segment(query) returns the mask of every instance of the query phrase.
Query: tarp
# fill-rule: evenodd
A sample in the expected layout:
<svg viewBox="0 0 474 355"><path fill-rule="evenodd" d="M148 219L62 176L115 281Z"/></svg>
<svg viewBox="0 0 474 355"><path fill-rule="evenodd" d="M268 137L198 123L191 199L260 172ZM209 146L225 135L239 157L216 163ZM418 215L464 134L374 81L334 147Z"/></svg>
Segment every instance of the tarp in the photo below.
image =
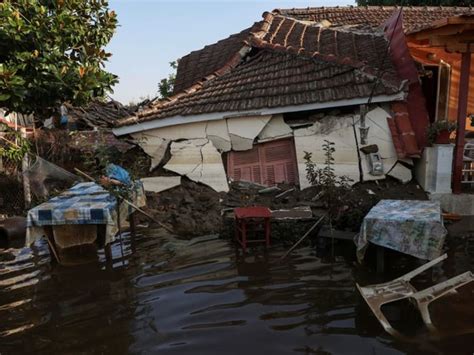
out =
<svg viewBox="0 0 474 355"><path fill-rule="evenodd" d="M391 249L426 260L431 260L440 256L447 232L443 224L440 203L436 201L398 200L381 200L377 205L372 208L363 221L359 235L356 237L357 253L359 261L363 260L365 252L369 242L383 247Z"/></svg>
<svg viewBox="0 0 474 355"><path fill-rule="evenodd" d="M39 198L45 198L49 197L51 193L57 190L61 191L71 186L76 182L80 181L81 178L52 163L37 156L36 155L36 160L23 174L29 181L32 193Z"/></svg>

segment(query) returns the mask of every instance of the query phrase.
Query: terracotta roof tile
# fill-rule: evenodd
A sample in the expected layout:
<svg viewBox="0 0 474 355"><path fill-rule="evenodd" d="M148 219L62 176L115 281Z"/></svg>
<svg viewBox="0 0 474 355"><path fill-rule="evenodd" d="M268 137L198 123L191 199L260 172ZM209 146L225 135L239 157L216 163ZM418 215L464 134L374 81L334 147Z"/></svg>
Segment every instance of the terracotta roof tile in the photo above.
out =
<svg viewBox="0 0 474 355"><path fill-rule="evenodd" d="M317 58L308 58L284 52L278 52L263 50L244 64L223 75L203 84L201 89L170 102L162 102L153 108L121 122L121 126L178 115L186 115L217 112L242 111L265 108L298 105L356 98L369 96L374 86L375 78L366 75L358 69L350 66L327 62ZM375 90L375 95L386 94L394 94L399 92L399 88L379 83Z"/></svg>
<svg viewBox="0 0 474 355"><path fill-rule="evenodd" d="M375 78L382 72L378 87L374 94L392 94L404 90L389 57L382 61L388 44L382 32L364 28L327 28L270 13L263 13L264 20L255 24L252 28L189 55L179 63L178 72L181 82L176 88L186 86L181 92L164 101L155 103L152 108L142 111L138 116L121 121L119 125L130 125L140 121L150 120L179 115L188 115L204 113L243 110L321 102L360 97L367 97L371 94ZM203 69L189 64L199 62L199 58L212 58L212 52L218 57L202 63ZM246 62L241 55L243 47L250 61ZM254 56L257 51L263 51L265 54ZM290 62L285 64L282 58L287 58Z"/></svg>
<svg viewBox="0 0 474 355"><path fill-rule="evenodd" d="M174 89L175 93L181 92L207 76L222 68L230 61L235 60L236 55L244 46L251 32L261 27L261 22L242 31L216 43L207 46L200 50L192 52L180 59L177 72ZM240 56L237 57L240 61Z"/></svg>
<svg viewBox="0 0 474 355"><path fill-rule="evenodd" d="M134 112L129 108L124 106L119 102L112 100L108 102L102 102L97 100L84 107L78 107L67 104L68 115L72 121L75 121L80 127L90 129L97 127L100 128L110 128L114 126L118 120L129 116Z"/></svg>
<svg viewBox="0 0 474 355"><path fill-rule="evenodd" d="M324 20L330 21L332 26L363 25L367 25L373 27L377 27L381 25L392 15L394 11L400 9L400 7L392 6L365 6L357 7L350 6L346 7L322 7L286 9L275 9L274 13L304 21L320 22ZM474 14L474 9L470 7L424 7L426 6L414 7L403 7L404 23L405 32L409 33L430 27L433 22L443 18L461 15Z"/></svg>

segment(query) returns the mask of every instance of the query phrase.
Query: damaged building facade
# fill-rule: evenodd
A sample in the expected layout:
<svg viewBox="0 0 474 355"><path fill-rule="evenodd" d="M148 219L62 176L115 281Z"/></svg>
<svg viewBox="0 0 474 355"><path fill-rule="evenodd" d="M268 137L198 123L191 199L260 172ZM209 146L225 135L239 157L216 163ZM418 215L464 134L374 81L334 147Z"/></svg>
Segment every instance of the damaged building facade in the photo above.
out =
<svg viewBox="0 0 474 355"><path fill-rule="evenodd" d="M447 17L443 10L424 13L419 9L405 9L403 18L396 8L384 9L378 17L370 16L370 8L345 8L341 13L338 9L324 8L313 13L309 10L278 10L263 14L263 20L237 34L184 56L179 62L173 97L153 103L131 117L120 120L113 132L118 136L131 135L152 159L151 171L159 166L166 170L207 185L218 191L228 191L230 180L246 180L269 186L284 182L307 188L305 153L311 153L313 162L321 166L325 160L323 144L327 140L335 143L334 168L337 175L350 177L354 182L381 179L389 175L404 182L412 179L413 158L420 158L422 150L426 145L425 132L429 122L425 107L411 100L418 90L415 63L408 52L404 31L433 21L433 16ZM175 176L160 180L167 187L179 183ZM402 35L399 41L392 41L396 32Z"/></svg>

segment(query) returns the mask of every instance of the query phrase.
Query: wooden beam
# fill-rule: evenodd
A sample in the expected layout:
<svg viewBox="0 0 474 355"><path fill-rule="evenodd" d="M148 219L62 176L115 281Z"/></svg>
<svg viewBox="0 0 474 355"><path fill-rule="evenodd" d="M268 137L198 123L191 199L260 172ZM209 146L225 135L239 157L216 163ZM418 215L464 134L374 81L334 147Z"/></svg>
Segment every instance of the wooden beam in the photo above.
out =
<svg viewBox="0 0 474 355"><path fill-rule="evenodd" d="M457 16L451 17L447 19L447 23L450 24L454 25L455 24L474 24L474 16L466 16L460 15L462 16Z"/></svg>
<svg viewBox="0 0 474 355"><path fill-rule="evenodd" d="M463 32L465 30L463 25L454 25L450 26L447 26L431 30L428 30L417 33L413 36L418 40L426 39L430 39L434 36L438 36L455 35L455 34Z"/></svg>
<svg viewBox="0 0 474 355"><path fill-rule="evenodd" d="M456 43L470 43L474 42L474 31L465 31L467 32L460 33L454 36L441 36L435 35L437 36L433 36L429 39L429 43L433 46L441 46Z"/></svg>
<svg viewBox="0 0 474 355"><path fill-rule="evenodd" d="M467 111L469 91L470 72L471 64L471 58L470 47L467 52L462 53L461 73L459 89L457 119L456 142L453 169L453 193L458 194L462 193L462 182L461 184L462 174L464 153L465 135L465 131Z"/></svg>
<svg viewBox="0 0 474 355"><path fill-rule="evenodd" d="M452 44L444 47L447 52L450 53L466 53L470 52L469 45L470 44Z"/></svg>

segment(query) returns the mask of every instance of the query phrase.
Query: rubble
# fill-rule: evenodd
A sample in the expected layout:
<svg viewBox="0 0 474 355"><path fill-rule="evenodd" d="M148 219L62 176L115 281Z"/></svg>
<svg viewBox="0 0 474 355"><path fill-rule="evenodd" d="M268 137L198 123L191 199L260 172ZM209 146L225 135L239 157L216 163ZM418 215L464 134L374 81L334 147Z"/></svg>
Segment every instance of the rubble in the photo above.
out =
<svg viewBox="0 0 474 355"><path fill-rule="evenodd" d="M398 180L403 183L406 183L412 180L412 171L399 162L397 162L393 167L387 174L387 175L392 177Z"/></svg>
<svg viewBox="0 0 474 355"><path fill-rule="evenodd" d="M317 198L322 196L320 188L316 187L311 187L301 190L288 185L278 185L280 191L275 191L264 194L257 193L265 186L247 181L232 182L229 187L229 193L218 192L203 184L194 182L183 176L180 185L159 193L147 192L148 211L157 219L168 225L172 226L176 234L186 238L202 235L220 233L226 235L232 233L232 212L235 207L258 205L267 206L273 211L281 210L298 211L308 217L308 211L312 212L313 216L323 215L326 211L323 200ZM412 182L403 185L393 179L388 179L379 183L369 182L353 185L351 193L347 200L347 209L334 223L334 228L345 231L358 232L363 218L378 201L385 198L398 198L426 200L427 195ZM314 219L307 218L308 222L300 221L287 226L290 220L280 220L284 224L272 229L273 233L282 235L282 237L289 238L293 235L302 235L314 223ZM272 235L272 239L276 240L280 237ZM296 233L295 228L302 229Z"/></svg>
<svg viewBox="0 0 474 355"><path fill-rule="evenodd" d="M158 177L141 178L141 181L143 184L146 192L153 192L158 193L172 188L177 186L181 184L181 176L160 176Z"/></svg>

